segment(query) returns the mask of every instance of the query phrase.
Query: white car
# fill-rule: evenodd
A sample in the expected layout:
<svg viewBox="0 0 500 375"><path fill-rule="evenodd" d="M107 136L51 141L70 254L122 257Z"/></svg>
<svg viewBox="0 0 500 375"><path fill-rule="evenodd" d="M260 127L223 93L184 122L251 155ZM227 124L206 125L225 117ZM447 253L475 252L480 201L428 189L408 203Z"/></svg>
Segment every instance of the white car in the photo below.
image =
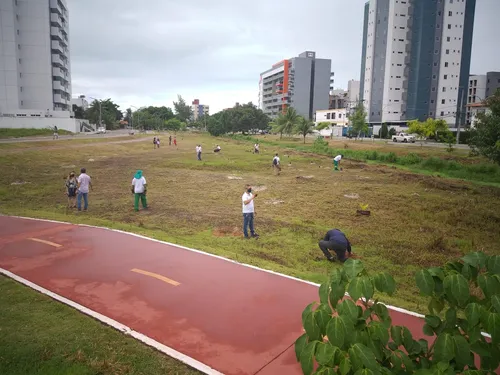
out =
<svg viewBox="0 0 500 375"><path fill-rule="evenodd" d="M99 134L105 134L106 132L106 128L104 127L100 127L98 128L96 133Z"/></svg>
<svg viewBox="0 0 500 375"><path fill-rule="evenodd" d="M398 133L392 137L393 142L398 142L409 143L407 142L415 143L416 140L414 136L404 133Z"/></svg>

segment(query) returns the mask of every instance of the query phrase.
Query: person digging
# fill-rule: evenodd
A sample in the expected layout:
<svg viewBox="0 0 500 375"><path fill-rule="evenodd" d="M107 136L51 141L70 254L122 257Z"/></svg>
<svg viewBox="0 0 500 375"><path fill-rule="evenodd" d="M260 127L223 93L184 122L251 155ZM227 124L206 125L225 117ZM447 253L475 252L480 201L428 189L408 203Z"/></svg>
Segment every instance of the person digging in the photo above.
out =
<svg viewBox="0 0 500 375"><path fill-rule="evenodd" d="M334 169L336 171L340 170L339 169L341 158L342 160L343 156L344 155L340 154L333 159ZM341 168L340 168L341 171L343 169Z"/></svg>
<svg viewBox="0 0 500 375"><path fill-rule="evenodd" d="M138 170L134 176L132 181L131 190L134 195L134 209L137 213L139 210L139 200L140 200L144 209L147 209L147 198L146 200L147 187L146 180L143 174L142 170Z"/></svg>
<svg viewBox="0 0 500 375"><path fill-rule="evenodd" d="M333 262L337 260L343 263L348 259L346 251L350 257L352 252L351 245L344 233L337 229L330 229L326 234L323 240L319 241L319 246L321 250L326 257L329 261ZM335 251L336 257L334 257L330 251L331 250Z"/></svg>

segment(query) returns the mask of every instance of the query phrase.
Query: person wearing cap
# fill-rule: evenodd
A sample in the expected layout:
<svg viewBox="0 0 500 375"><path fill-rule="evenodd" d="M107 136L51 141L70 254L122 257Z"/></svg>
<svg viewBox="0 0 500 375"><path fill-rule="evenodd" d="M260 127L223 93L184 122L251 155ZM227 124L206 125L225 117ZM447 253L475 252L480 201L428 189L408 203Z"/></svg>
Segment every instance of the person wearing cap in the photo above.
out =
<svg viewBox="0 0 500 375"><path fill-rule="evenodd" d="M134 195L134 208L136 212L139 211L139 200L141 200L142 206L145 209L147 209L147 198L146 200L147 187L146 180L143 174L142 170L138 170L134 176L131 186L131 190Z"/></svg>
<svg viewBox="0 0 500 375"><path fill-rule="evenodd" d="M339 169L340 162L343 157L343 156L344 155L340 154L338 155L333 159L334 169L338 171Z"/></svg>

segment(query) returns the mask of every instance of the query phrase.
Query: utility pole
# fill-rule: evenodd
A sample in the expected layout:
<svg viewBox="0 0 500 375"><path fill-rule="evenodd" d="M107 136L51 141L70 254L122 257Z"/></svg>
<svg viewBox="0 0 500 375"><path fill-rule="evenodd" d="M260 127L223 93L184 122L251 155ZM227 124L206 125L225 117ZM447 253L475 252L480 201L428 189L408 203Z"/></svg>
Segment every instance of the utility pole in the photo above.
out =
<svg viewBox="0 0 500 375"><path fill-rule="evenodd" d="M462 111L464 104L464 99L465 91L464 87L461 87L461 94L459 100L459 105L457 113L457 129L456 140L456 144L459 144L460 136L460 128L462 121Z"/></svg>

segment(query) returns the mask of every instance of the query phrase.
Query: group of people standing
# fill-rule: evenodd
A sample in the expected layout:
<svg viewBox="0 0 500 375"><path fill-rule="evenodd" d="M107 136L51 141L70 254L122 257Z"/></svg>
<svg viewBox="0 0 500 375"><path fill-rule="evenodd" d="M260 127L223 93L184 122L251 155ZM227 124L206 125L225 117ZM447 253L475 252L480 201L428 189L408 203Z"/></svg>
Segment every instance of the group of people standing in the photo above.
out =
<svg viewBox="0 0 500 375"><path fill-rule="evenodd" d="M74 171L70 173L66 180L66 192L68 199L68 208L76 208L80 211L82 211L82 199L84 204L83 207L83 211L87 211L88 207L88 195L90 190L92 190L92 185L91 178L86 172L86 168L81 168L80 174L77 178Z"/></svg>

